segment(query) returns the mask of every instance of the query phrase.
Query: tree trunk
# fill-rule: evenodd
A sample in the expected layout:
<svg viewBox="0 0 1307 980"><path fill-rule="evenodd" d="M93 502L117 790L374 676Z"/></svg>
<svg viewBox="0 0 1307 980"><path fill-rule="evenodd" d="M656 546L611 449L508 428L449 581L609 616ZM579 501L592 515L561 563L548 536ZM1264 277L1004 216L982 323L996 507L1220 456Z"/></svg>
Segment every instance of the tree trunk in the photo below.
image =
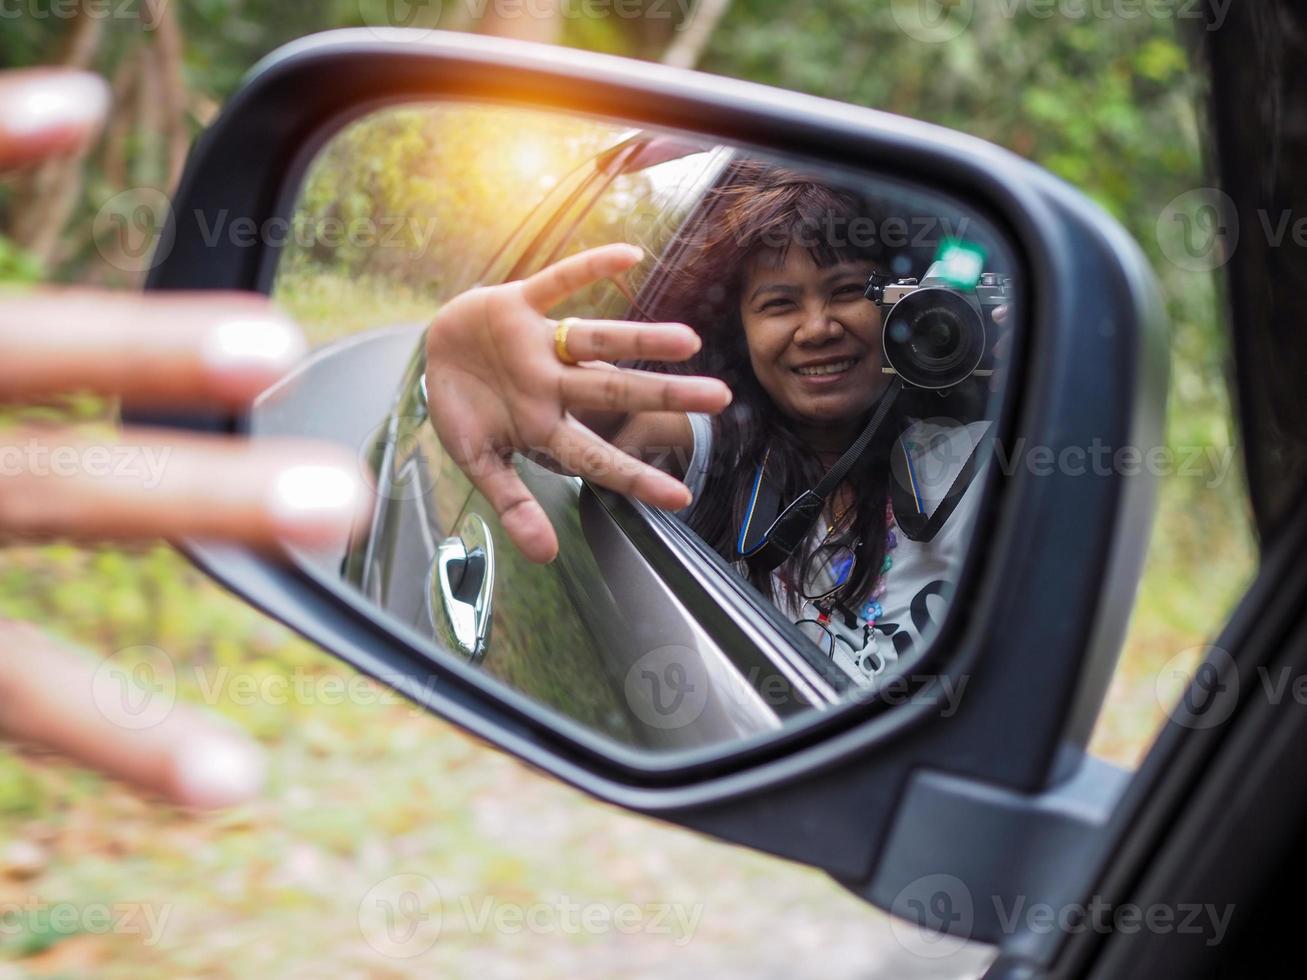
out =
<svg viewBox="0 0 1307 980"><path fill-rule="evenodd" d="M485 14L477 25L477 32L491 35L550 44L558 43L561 35L561 20L557 0L525 0L515 13L499 12L499 4L491 3L487 5Z"/></svg>
<svg viewBox="0 0 1307 980"><path fill-rule="evenodd" d="M144 0L142 14L145 30L153 32L154 48L159 69L158 76L164 112L163 135L165 141L164 154L165 191L171 192L179 179L190 144L190 135L187 124L187 95L183 73L183 52L182 37L177 18L175 4L166 0Z"/></svg>
<svg viewBox="0 0 1307 980"><path fill-rule="evenodd" d="M696 4L679 29L663 56L662 63L675 67L692 68L697 66L714 31L730 7L730 0L697 0Z"/></svg>
<svg viewBox="0 0 1307 980"><path fill-rule="evenodd" d="M61 235L81 199L84 179L84 156L48 161L20 180L10 216L10 235L17 244L31 254L46 268L57 262ZM84 6L72 21L60 63L76 68L89 68L94 61L103 35L103 16L90 16Z"/></svg>

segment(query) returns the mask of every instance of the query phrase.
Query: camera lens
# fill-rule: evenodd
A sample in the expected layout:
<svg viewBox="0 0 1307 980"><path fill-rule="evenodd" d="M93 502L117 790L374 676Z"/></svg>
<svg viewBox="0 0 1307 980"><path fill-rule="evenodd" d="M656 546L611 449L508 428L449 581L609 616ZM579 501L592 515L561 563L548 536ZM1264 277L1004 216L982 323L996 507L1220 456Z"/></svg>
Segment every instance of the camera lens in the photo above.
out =
<svg viewBox="0 0 1307 980"><path fill-rule="evenodd" d="M910 342L914 351L923 363L944 367L965 353L962 341L962 328L953 314L947 310L936 308L923 312L913 327L913 337Z"/></svg>
<svg viewBox="0 0 1307 980"><path fill-rule="evenodd" d="M985 347L985 333L980 313L964 296L953 290L937 287L928 287L911 292L890 310L884 326L884 346L886 361L906 382L921 387L938 389L956 385L969 376L979 363Z"/></svg>

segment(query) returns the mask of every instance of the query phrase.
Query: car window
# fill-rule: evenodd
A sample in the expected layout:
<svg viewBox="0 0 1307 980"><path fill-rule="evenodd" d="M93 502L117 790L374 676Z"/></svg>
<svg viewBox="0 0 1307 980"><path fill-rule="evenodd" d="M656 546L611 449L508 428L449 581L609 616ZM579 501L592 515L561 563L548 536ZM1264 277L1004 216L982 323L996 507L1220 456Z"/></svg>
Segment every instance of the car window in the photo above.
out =
<svg viewBox="0 0 1307 980"><path fill-rule="evenodd" d="M625 242L641 246L652 261L644 262L619 282L603 280L569 298L552 312L557 317L577 315L598 318L641 318L631 305L674 237L733 154L723 147L706 148L649 138L644 140L583 214L574 223L569 234L558 241L541 266L564 255L615 242ZM661 162L644 165L650 157Z"/></svg>
<svg viewBox="0 0 1307 980"><path fill-rule="evenodd" d="M642 245L649 259L621 281L600 281L556 308L553 315L642 320L684 320L700 330L718 328L730 319L710 296L725 284L697 273L705 241L744 233L730 226L739 219L721 211L735 187L743 200L751 196L755 178L781 167L775 197L811 192L816 200L839 183L825 184L819 176L751 158L739 150L719 148L678 158L614 179L561 250L571 253L618 240ZM777 591L765 590L770 603L778 607L853 684L865 683L896 661L904 661L921 652L946 612L956 574L954 566L965 547L977 495L969 493L955 520L920 550L932 559L912 563L931 570L918 578L901 569L897 579L912 586L895 590L892 602L878 585L876 598L852 610L857 621L847 632L829 626L828 613L813 611L811 602L785 601ZM904 396L905 412L922 421L905 433L904 445L937 444L947 430L959 437L954 447L939 454L950 463L964 458L986 431L985 401L999 388L996 382L964 395L962 385L951 394L917 391ZM915 196L910 188L887 181L873 189L867 212L882 214L880 232L887 232L898 214L913 215L901 221L914 232L899 239L892 232L885 234L885 273L922 273L933 256L928 240L916 241L918 228L940 219L941 202ZM740 584L746 581L738 550L709 539L711 520L703 518L705 499L724 492L724 485L710 483L702 467L712 465L684 451L677 472L685 473L696 500L693 508L676 515L681 527L730 562ZM814 227L810 231L836 246L859 237L855 225ZM871 648L865 612L875 612L885 643L879 652L858 656ZM714 445L714 423L705 418L693 420L696 447ZM916 558L918 541L901 531L888 537L891 551L900 544ZM1001 248L989 247L990 261L1000 261ZM963 215L956 226L965 228L972 219ZM976 221L970 231L983 234ZM913 465L904 455L902 469Z"/></svg>
<svg viewBox="0 0 1307 980"><path fill-rule="evenodd" d="M514 232L499 248L477 281L484 284L498 283L522 277L528 269L537 268L542 264L539 258L562 233L560 229L576 214L582 214L602 185L604 176L593 158L582 162L553 188L522 222ZM621 143L613 149L620 150Z"/></svg>

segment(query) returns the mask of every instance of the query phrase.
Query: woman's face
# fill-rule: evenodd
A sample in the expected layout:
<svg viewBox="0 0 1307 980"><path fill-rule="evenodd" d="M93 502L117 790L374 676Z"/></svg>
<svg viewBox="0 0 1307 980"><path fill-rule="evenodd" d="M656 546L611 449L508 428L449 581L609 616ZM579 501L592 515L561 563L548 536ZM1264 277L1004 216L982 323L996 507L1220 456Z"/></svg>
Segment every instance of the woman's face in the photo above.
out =
<svg viewBox="0 0 1307 980"><path fill-rule="evenodd" d="M775 253L765 253L750 260L739 302L753 372L780 411L798 421L820 428L841 428L856 423L876 401L886 384L881 371L881 316L878 306L864 298L864 289L875 264L863 261L846 262L826 268L818 267L807 249L796 245L788 249L783 264L774 263Z"/></svg>

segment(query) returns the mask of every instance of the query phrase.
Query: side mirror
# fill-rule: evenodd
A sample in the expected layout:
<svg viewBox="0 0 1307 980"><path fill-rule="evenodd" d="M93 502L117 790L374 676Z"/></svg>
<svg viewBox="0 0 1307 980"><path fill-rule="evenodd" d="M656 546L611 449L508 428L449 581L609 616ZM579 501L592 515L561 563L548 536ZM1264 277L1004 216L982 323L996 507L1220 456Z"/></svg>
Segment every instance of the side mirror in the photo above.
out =
<svg viewBox="0 0 1307 980"><path fill-rule="evenodd" d="M1006 938L991 895L1054 901L1057 882L1040 874L1041 854L1093 861L1093 838L1124 780L1084 753L1131 611L1151 518L1153 480L1129 461L1159 443L1165 391L1164 319L1150 272L1136 247L1111 219L1053 176L999 148L931 125L746 83L594 55L478 37L341 31L293 43L260 64L193 151L148 286L153 289L250 289L270 293L306 319L323 345L249 414L147 420L187 428L317 436L353 446L378 491L373 523L331 550L271 557L189 541L186 553L226 586L358 668L535 767L618 805L824 869L860 895L924 926L993 942ZM562 545L557 562L539 567L522 558L431 425L442 394L428 389L423 329L442 304L466 288L518 279L567 254L612 241L636 241L649 259L623 281L579 293L555 314L645 320L675 309L705 337L705 370L720 370L756 413L733 429L703 422L715 448L704 486L723 493L716 539L704 519L656 510L522 457L517 469L551 518ZM795 584L809 615L761 595L747 561L766 544L732 508L744 483L750 515L765 497L766 468L743 466L745 430L774 407L777 433L842 397L862 432L887 390L900 400L868 443L883 455L857 488L889 503L893 535L855 608L830 607ZM750 330L772 321L741 307L741 267L715 283L692 278L705 236L733 233L723 204L776 174L839 202L830 213L867 221L860 245L852 221L775 244L770 269L789 270L786 246L798 241L809 278L783 282L795 306L828 304L825 270L862 270L848 313L823 314L854 342L786 338L787 348L828 352L801 363L778 353L771 380ZM898 597L893 551L939 566ZM822 496L788 547L802 549L833 499ZM943 904L933 900L942 875L964 892ZM777 490L771 517L793 501Z"/></svg>

